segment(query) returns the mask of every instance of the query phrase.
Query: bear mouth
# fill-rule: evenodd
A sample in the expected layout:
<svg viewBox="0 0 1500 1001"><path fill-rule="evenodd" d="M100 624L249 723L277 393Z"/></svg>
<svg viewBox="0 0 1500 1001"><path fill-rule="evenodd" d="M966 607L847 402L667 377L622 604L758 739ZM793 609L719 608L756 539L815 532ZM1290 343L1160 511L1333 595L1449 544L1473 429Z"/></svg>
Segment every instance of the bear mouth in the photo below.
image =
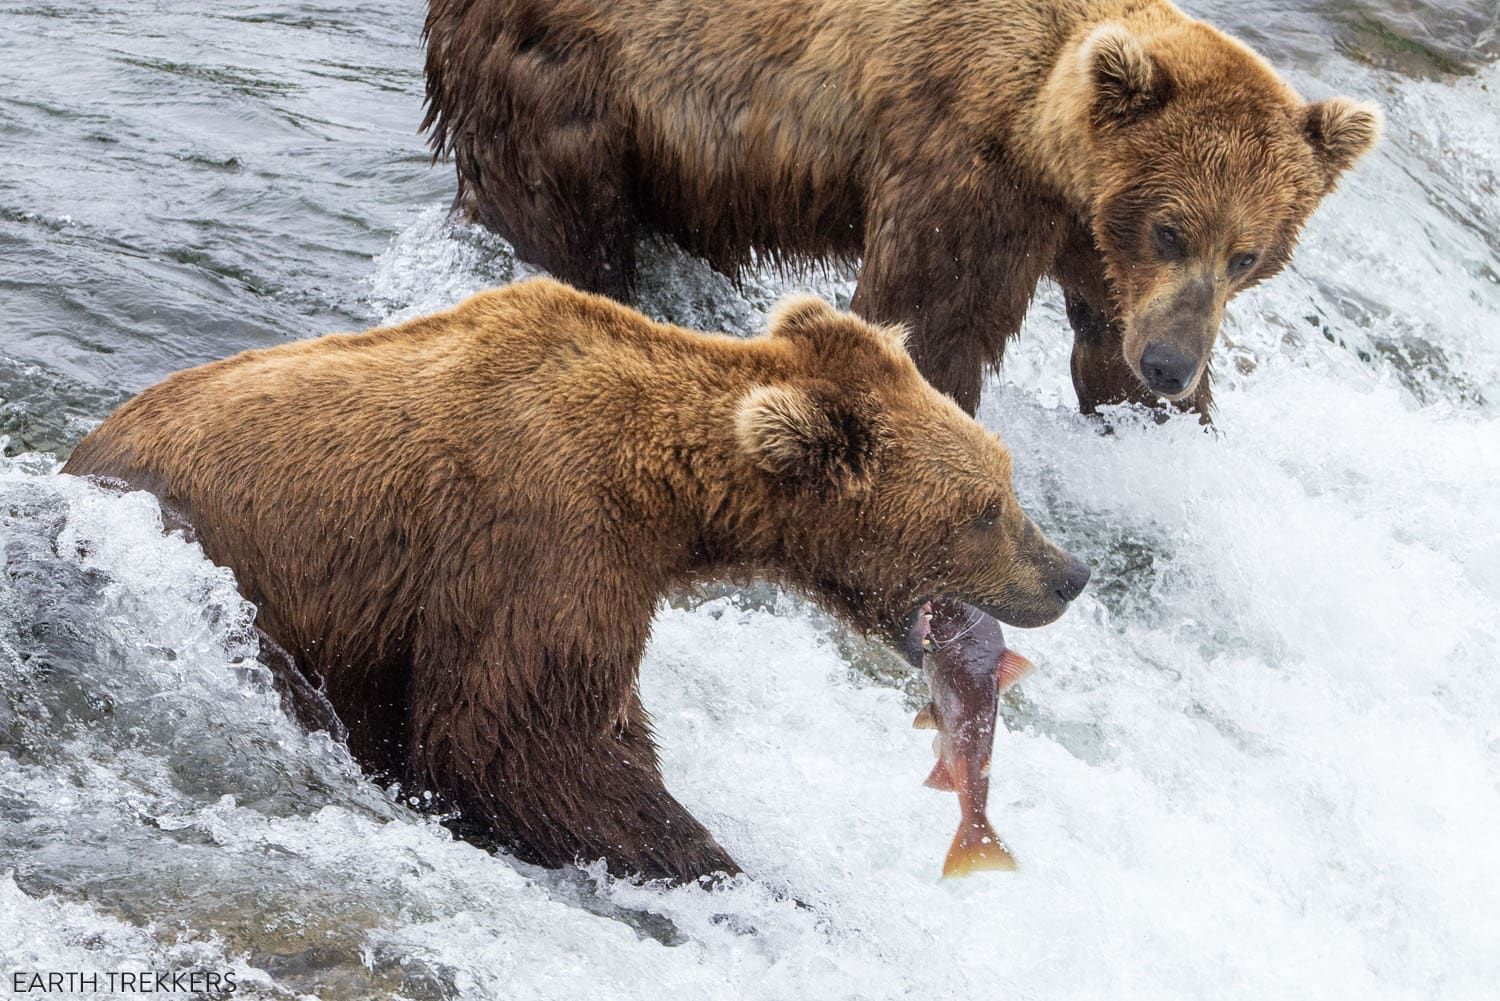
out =
<svg viewBox="0 0 1500 1001"><path fill-rule="evenodd" d="M932 624L934 604L940 603L961 605L967 612L971 623L976 616L992 619L998 629L1001 621L990 608L950 595L939 595L927 599L914 606L902 617L898 634L900 640L897 646L899 651L911 665L920 669L924 653L932 651L934 642L946 642L934 638Z"/></svg>
<svg viewBox="0 0 1500 1001"><path fill-rule="evenodd" d="M928 598L916 604L900 618L895 633L895 648L911 666L920 669L924 650L924 642L930 627L930 607L933 599Z"/></svg>
<svg viewBox="0 0 1500 1001"><path fill-rule="evenodd" d="M912 666L921 670L924 654L961 641L986 619L985 629L994 631L1004 644L1003 620L992 607L951 595L941 595L925 600L914 607L903 617L897 649ZM942 625L934 628L934 616L944 621ZM950 606L962 606L958 613ZM940 604L950 607L933 610Z"/></svg>

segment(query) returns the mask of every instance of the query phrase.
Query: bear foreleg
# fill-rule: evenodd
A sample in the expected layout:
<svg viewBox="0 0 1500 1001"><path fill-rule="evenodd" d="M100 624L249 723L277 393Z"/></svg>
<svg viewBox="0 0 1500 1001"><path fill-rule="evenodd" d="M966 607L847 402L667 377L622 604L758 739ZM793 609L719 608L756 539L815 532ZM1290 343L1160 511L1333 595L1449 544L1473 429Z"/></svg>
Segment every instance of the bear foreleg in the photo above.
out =
<svg viewBox="0 0 1500 1001"><path fill-rule="evenodd" d="M712 836L663 786L646 716L633 696L622 718L601 728L580 729L579 722L541 713L526 721L495 718L466 699L421 714L429 721L423 741L412 748L412 783L432 789L462 814L456 827L471 840L503 846L524 861L553 868L603 858L613 874L686 883L718 874L736 874L740 868Z"/></svg>
<svg viewBox="0 0 1500 1001"><path fill-rule="evenodd" d="M428 86L429 109L422 128L431 128L434 152L454 158L459 181L458 204L474 219L510 240L520 258L579 288L628 302L634 285L637 222L633 150L622 110L611 105L609 87L602 85L602 68L592 48L517 20L485 43L484 5L435 4L429 17Z"/></svg>
<svg viewBox="0 0 1500 1001"><path fill-rule="evenodd" d="M1053 258L1060 235L1051 213L1028 202L1017 188L994 177L979 179L950 165L904 171L884 182L868 214L863 264L852 309L875 322L899 322L909 327L908 348L923 376L972 415L978 407L985 368L999 365L1008 341L1019 331L1036 285Z"/></svg>
<svg viewBox="0 0 1500 1001"><path fill-rule="evenodd" d="M576 127L554 136L530 136L515 141L519 144L546 148L476 153L473 158L503 162L471 163L465 151L459 153L460 172L467 180L461 200L471 217L510 240L519 258L582 290L598 293L630 303L636 274L634 212L619 165L607 162L613 152L592 127Z"/></svg>

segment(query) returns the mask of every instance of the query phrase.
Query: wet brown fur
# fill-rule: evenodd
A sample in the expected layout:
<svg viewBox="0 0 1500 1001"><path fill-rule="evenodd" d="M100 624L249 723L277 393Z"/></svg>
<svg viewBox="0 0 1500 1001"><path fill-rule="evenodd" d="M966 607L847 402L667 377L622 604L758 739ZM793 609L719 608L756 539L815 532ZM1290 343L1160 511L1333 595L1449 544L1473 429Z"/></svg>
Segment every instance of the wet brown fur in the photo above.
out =
<svg viewBox="0 0 1500 1001"><path fill-rule="evenodd" d="M428 118L433 149L457 161L461 201L476 218L511 239L521 255L569 282L622 299L632 292L636 232L657 229L731 274L753 259L863 258L854 310L873 320L908 324L913 354L926 377L973 412L984 365L998 363L1044 274L1062 284L1075 333L1074 376L1082 407L1155 398L1141 383L1140 355L1147 338L1167 338L1205 363L1224 300L1283 266L1302 223L1334 181L1375 140L1376 112L1343 99L1307 106L1252 51L1162 0L943 0L432 0L427 25ZM1193 265L1160 259L1146 237L1164 218L1191 230ZM1228 256L1251 245L1262 257L1248 275L1226 275ZM1206 413L1210 403L1208 379L1178 396Z"/></svg>
<svg viewBox="0 0 1500 1001"><path fill-rule="evenodd" d="M931 594L955 593L1025 625L1051 621L1066 605L1055 592L1069 559L1028 522L1012 491L1009 455L999 441L921 379L893 329L875 327L812 299L792 300L770 319L771 334L748 340L663 326L605 298L539 279L475 296L452 310L385 329L285 344L178 373L126 403L76 448L64 471L115 477L151 491L190 520L209 559L232 568L264 631L325 687L361 763L461 810L467 826L549 866L603 857L618 871L685 880L736 865L662 786L648 717L636 694L637 670L658 601L696 579L768 577L805 592L867 631L897 636L904 612Z"/></svg>

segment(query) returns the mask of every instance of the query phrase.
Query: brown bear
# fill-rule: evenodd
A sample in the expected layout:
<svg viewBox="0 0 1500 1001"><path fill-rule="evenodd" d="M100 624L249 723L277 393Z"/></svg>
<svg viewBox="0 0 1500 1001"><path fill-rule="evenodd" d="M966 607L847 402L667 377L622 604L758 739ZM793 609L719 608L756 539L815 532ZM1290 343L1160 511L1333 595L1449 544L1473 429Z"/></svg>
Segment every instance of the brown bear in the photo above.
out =
<svg viewBox="0 0 1500 1001"><path fill-rule="evenodd" d="M1088 568L1043 537L1018 505L1003 444L924 381L902 346L901 336L806 297L783 305L758 339L702 334L654 322L610 300L540 279L477 295L448 312L391 327L262 349L178 373L124 404L76 448L63 471L116 478L157 494L166 510L192 526L208 558L232 568L263 629L327 695L347 727L350 749L370 770L435 793L468 824L527 860L552 866L603 857L617 871L683 880L737 867L662 785L648 717L637 696L637 671L657 604L670 591L706 578L769 578L806 593L859 628L896 640L914 608L933 595L955 595L1012 624L1039 625L1056 618L1085 585Z"/></svg>
<svg viewBox="0 0 1500 1001"><path fill-rule="evenodd" d="M918 367L933 384L974 413L985 366L998 363L1043 275L1060 283L1075 336L1072 375L1084 413L1106 403L1172 401L1209 419L1211 350L1227 298L1281 270L1309 213L1377 137L1379 112L1343 97L1307 104L1251 49L1162 0L431 0L426 26L427 128L435 155L456 160L461 206L512 242L520 256L581 287L626 300L632 291L636 233L657 230L732 276L757 259L863 258L853 309L871 321L905 323Z"/></svg>

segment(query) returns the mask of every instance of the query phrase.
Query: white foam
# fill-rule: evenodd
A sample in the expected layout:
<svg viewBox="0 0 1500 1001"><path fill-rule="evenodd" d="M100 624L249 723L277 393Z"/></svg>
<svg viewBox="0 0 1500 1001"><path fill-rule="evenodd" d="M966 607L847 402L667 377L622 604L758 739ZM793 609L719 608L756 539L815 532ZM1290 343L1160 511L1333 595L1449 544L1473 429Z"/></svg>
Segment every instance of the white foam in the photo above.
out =
<svg viewBox="0 0 1500 1001"><path fill-rule="evenodd" d="M0 483L15 511L1 526L6 546L30 545L40 520L62 511L56 572L95 575L102 667L78 686L102 685L122 709L32 740L37 760L0 755L0 806L17 803L27 829L73 839L64 855L17 851L17 877L0 880L0 966L103 967L128 961L234 963L272 991L295 992L304 980L252 970L258 932L213 938L201 886L301 934L326 934L354 972L424 971L452 997L826 998L1310 999L1489 999L1500 979L1500 863L1490 845L1500 824L1500 524L1500 418L1459 383L1491 395L1500 366L1500 303L1488 281L1462 269L1475 234L1429 207L1408 176L1428 149L1464 160L1445 182L1478 201L1496 174L1494 72L1454 85L1405 83L1390 102L1392 146L1318 215L1294 270L1233 307L1216 434L1183 419L1158 427L1119 416L1112 436L1073 415L1062 315L1047 292L982 412L1014 448L1019 489L1041 522L1108 570L1060 623L1011 637L1037 664L997 741L990 816L1022 862L1021 872L943 883L935 877L958 817L953 798L921 787L931 754L902 697L853 673L822 618L789 601L774 614L724 601L660 612L641 681L660 734L668 785L754 875L714 891L633 886L593 874L605 903L668 916L681 937L673 947L568 901L553 878L450 840L440 828L390 806L330 743L289 727L247 659L248 617L226 578L184 541L161 536L152 504L62 480L35 460L6 461ZM447 305L472 290L526 273L493 238L448 223L437 207L418 216L374 267L371 302L388 319ZM805 282L833 299L849 294L847 277L759 278L739 292L681 257L649 255L642 282L651 310L688 324L750 332L777 293ZM1411 333L1440 341L1447 355L1425 397L1393 355L1358 356L1362 345ZM55 697L32 666L0 657L8 699ZM130 890L129 873L145 859L183 893ZM202 953L172 953L175 927L193 930ZM150 727L177 720L186 742ZM129 861L97 847L127 844Z"/></svg>

